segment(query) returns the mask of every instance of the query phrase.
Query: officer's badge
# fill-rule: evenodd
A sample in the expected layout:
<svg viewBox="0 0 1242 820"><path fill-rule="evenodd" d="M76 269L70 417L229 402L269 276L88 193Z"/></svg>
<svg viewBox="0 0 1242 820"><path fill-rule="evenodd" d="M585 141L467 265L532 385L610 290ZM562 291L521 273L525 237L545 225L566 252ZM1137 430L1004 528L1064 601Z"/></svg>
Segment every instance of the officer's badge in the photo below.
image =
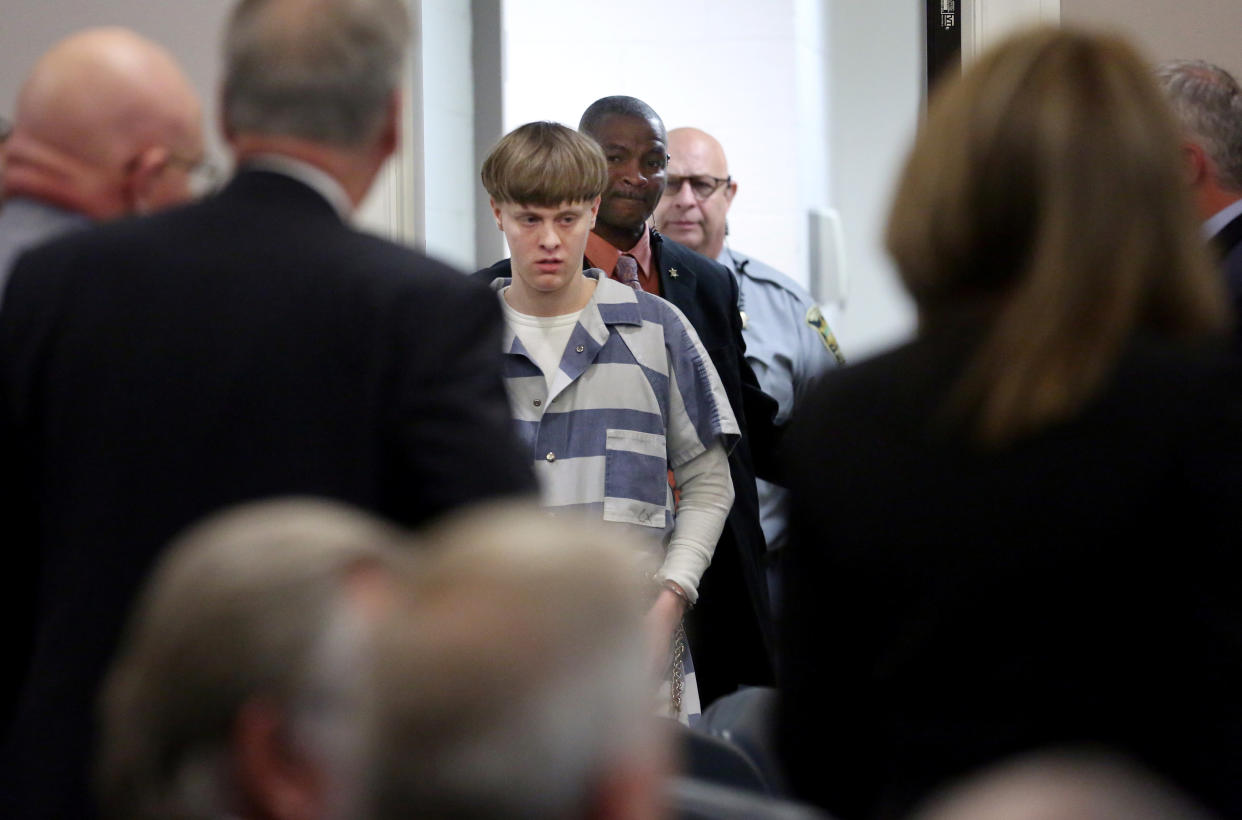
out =
<svg viewBox="0 0 1242 820"><path fill-rule="evenodd" d="M825 346L834 357L839 365L844 365L846 361L834 335L818 306L813 305L807 312L805 319L808 325L817 332Z"/></svg>

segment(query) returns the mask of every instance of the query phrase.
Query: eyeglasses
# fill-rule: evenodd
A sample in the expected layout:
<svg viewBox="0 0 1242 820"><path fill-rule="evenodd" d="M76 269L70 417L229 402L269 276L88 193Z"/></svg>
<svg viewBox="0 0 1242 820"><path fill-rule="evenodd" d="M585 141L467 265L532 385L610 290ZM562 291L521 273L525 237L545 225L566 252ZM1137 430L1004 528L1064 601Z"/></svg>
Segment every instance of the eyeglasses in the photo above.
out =
<svg viewBox="0 0 1242 820"><path fill-rule="evenodd" d="M663 196L668 197L676 196L681 190L684 183L688 182L696 199L703 202L723 186L731 182L731 176L724 178L719 178L708 175L684 176L668 175L666 187L663 192Z"/></svg>
<svg viewBox="0 0 1242 820"><path fill-rule="evenodd" d="M223 177L222 171L205 156L198 159L190 159L169 153L168 164L184 168L188 177L190 191L195 196L201 196L211 193L217 189Z"/></svg>

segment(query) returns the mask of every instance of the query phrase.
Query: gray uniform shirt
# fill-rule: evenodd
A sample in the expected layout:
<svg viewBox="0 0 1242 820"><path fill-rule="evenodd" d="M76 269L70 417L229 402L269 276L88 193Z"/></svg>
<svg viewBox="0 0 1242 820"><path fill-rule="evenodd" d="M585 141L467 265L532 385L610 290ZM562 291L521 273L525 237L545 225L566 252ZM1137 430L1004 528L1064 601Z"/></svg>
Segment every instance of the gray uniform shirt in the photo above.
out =
<svg viewBox="0 0 1242 820"><path fill-rule="evenodd" d="M791 278L764 263L726 247L717 259L734 273L739 288L739 309L743 315L743 332L747 357L763 390L778 402L777 423L785 423L820 372L836 363L844 363L827 323L808 293ZM762 528L769 552L784 545L788 518L788 492L778 486L757 478Z"/></svg>
<svg viewBox="0 0 1242 820"><path fill-rule="evenodd" d="M23 251L68 231L88 227L91 223L87 217L31 198L17 196L0 203L0 304L14 262Z"/></svg>

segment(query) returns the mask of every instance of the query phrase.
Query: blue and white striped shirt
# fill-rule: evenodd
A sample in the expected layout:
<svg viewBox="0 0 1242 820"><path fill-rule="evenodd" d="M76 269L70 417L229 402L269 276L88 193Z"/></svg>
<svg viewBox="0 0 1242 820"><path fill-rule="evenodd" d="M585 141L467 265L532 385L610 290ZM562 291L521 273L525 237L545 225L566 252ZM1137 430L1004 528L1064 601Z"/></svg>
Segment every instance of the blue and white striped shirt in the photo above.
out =
<svg viewBox="0 0 1242 820"><path fill-rule="evenodd" d="M511 327L506 326L504 376L519 434L531 450L545 508L586 512L607 521L631 525L663 543L673 531L674 501L667 474L700 454L719 438L729 450L741 434L718 376L695 331L678 308L659 297L615 282L594 269L583 272L598 283L571 333L550 386ZM510 281L500 278L493 286L501 291Z"/></svg>

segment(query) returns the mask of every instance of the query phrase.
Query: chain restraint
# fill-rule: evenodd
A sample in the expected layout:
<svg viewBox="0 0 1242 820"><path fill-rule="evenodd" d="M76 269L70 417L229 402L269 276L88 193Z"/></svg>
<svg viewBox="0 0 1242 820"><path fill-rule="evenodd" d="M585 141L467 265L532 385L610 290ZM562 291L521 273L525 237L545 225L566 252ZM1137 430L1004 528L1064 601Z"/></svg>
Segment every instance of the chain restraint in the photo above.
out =
<svg viewBox="0 0 1242 820"><path fill-rule="evenodd" d="M671 650L671 659L669 671L671 694L671 716L675 719L680 718L685 685L685 673L684 662L687 649L687 640L684 626L679 624L673 635Z"/></svg>

